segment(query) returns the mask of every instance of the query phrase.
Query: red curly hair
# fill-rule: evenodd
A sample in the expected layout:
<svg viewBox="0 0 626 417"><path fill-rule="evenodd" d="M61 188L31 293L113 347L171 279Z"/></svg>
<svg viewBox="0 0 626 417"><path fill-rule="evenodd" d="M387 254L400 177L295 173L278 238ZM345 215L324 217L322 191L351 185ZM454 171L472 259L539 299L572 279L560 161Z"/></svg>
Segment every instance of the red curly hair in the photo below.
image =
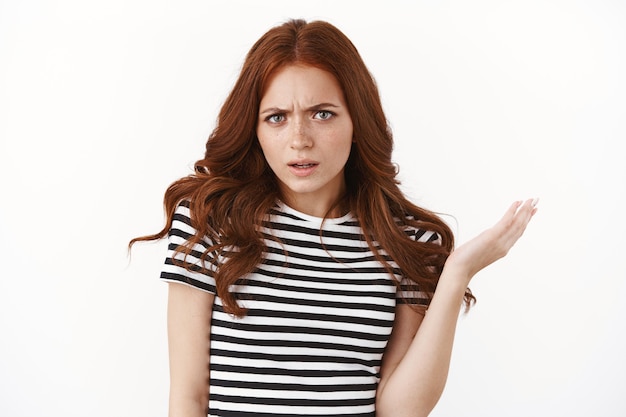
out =
<svg viewBox="0 0 626 417"><path fill-rule="evenodd" d="M216 244L205 253L225 247L237 247L239 251L229 252L229 260L219 265L215 275L217 295L221 298L226 311L241 316L246 312L237 302L229 287L251 271L262 261L265 249L264 240L257 227L280 196L277 181L266 161L256 136L259 105L268 80L278 69L295 64L314 66L330 73L337 79L343 91L353 123L354 141L345 169L347 192L341 203L357 217L370 247L391 274L391 268L374 246L374 240L394 260L404 275L416 283L422 291L433 294L446 259L454 247L454 237L449 227L434 213L411 203L400 190L396 167L392 161L393 139L382 106L377 86L354 45L341 31L327 22L317 21L291 20L266 32L253 46L246 56L240 75L220 111L217 125L207 140L204 158L196 162L194 173L175 181L165 192L164 205L167 218L164 228L158 233L133 239L128 247L139 241L157 240L166 236L172 224L175 208L183 200L189 200L192 226L198 231L187 244L178 248L181 253L189 254L193 245L207 235ZM441 237L441 245L417 242L408 238L402 230L409 226L435 231ZM468 288L464 296L467 308L475 299Z"/></svg>

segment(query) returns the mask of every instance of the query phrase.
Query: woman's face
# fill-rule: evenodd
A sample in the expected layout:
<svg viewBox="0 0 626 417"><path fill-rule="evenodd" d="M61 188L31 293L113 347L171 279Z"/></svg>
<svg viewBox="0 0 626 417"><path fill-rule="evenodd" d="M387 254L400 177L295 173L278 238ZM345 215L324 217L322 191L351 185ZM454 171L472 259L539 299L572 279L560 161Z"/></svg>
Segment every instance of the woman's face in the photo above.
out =
<svg viewBox="0 0 626 417"><path fill-rule="evenodd" d="M323 70L311 66L289 65L279 70L271 77L261 100L257 128L257 135L266 160L278 179L283 200L286 204L299 211L322 218L327 211L345 192L344 168L349 156L353 140L353 125L341 87L333 75ZM330 213L335 217L341 213Z"/></svg>

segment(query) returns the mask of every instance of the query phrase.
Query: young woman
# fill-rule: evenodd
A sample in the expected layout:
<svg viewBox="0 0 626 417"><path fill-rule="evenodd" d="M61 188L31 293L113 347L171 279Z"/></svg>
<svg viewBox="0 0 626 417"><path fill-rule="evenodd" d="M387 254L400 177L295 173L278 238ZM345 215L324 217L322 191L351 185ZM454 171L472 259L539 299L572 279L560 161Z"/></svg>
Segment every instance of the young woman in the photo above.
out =
<svg viewBox="0 0 626 417"><path fill-rule="evenodd" d="M173 183L165 193L166 225L159 233L133 240L153 240L169 236L168 254L161 277L169 282L168 325L170 364L170 417L231 416L427 416L440 397L445 384L460 306L474 301L467 284L478 271L505 255L518 239L536 210L534 201L515 202L495 226L454 251L453 234L438 216L409 202L400 190L392 160L392 140L375 83L354 46L338 29L328 23L293 20L267 31L249 51L239 78L221 110L217 125L207 142L205 157L196 163L194 173Z"/></svg>

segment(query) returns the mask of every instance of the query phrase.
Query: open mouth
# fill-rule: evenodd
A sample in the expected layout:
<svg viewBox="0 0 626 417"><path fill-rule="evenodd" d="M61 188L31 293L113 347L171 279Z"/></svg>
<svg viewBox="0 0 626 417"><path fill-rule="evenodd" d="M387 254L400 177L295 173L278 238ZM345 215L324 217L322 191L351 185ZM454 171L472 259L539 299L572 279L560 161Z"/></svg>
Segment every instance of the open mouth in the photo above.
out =
<svg viewBox="0 0 626 417"><path fill-rule="evenodd" d="M296 162L288 164L292 174L301 177L307 177L312 174L317 170L318 165L320 164L314 161L312 162L303 161L301 162Z"/></svg>

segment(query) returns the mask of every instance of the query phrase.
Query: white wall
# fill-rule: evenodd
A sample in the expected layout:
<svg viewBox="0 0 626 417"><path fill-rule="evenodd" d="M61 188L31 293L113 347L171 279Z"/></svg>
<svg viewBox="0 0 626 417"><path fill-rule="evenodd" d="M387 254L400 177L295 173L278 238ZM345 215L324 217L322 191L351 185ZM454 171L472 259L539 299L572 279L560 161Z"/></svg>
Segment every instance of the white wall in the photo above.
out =
<svg viewBox="0 0 626 417"><path fill-rule="evenodd" d="M155 231L162 226L161 196L167 184L191 171L248 48L265 30L289 17L321 18L336 24L354 41L378 81L397 142L396 156L406 191L420 204L450 215L460 243L496 221L512 200L540 196L540 210L524 237L506 259L479 274L472 286L480 301L473 311L461 319L448 386L433 416L570 416L622 416L626 414L625 306L625 166L621 143L625 138L626 8L623 2L605 0L419 1L413 6L401 1L181 1L113 0L108 2L0 0L0 259L0 415L9 417L36 416L165 416L168 386L165 323L166 286L157 279L166 243L137 245L129 262L125 246L130 237Z"/></svg>

